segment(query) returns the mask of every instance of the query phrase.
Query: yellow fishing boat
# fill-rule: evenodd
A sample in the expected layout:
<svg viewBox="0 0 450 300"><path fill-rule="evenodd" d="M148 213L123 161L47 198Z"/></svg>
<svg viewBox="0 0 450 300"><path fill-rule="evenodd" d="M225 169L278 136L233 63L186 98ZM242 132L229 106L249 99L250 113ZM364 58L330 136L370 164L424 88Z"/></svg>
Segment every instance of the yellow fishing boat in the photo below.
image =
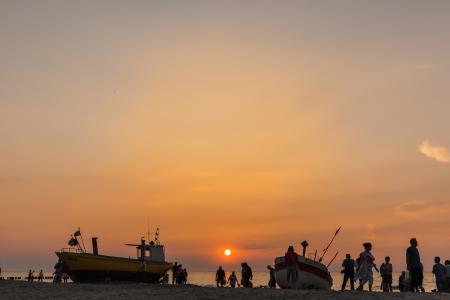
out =
<svg viewBox="0 0 450 300"><path fill-rule="evenodd" d="M128 246L134 246L137 250L137 258L131 258L102 255L98 254L97 238L92 238L93 253L86 253L84 246L84 241L81 246L76 236L82 236L78 230L71 238L69 244L73 248L64 248L55 253L59 259L59 263L55 267L55 273L67 273L71 280L75 282L93 282L116 281L130 281L156 283L161 282L162 279L172 267L171 263L165 261L165 253L164 246L160 244L156 234L155 240L147 244L143 238L140 244L125 244Z"/></svg>

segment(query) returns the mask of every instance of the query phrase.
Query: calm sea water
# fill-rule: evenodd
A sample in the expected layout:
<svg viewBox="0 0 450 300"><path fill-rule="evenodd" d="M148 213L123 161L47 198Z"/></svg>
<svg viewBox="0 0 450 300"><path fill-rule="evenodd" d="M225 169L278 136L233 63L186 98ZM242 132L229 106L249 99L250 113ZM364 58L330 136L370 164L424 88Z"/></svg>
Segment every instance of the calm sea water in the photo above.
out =
<svg viewBox="0 0 450 300"><path fill-rule="evenodd" d="M203 286L215 286L215 272L190 272L188 276L188 283ZM268 272L254 272L253 283L255 287L263 286L267 286L269 278ZM436 288L433 274L430 272L425 272L424 277L424 289L428 292ZM1 275L3 278L10 277L21 277L21 280L25 280L28 274L27 272L7 272L3 271ZM333 282L333 289L339 290L342 283L342 275L338 272L332 272ZM380 291L381 278L378 274L374 274L374 284L373 291ZM394 273L394 277L393 286L398 286L398 277L401 275L398 273ZM46 270L45 275L47 277L52 277L52 272ZM51 279L46 279L45 282L51 282ZM241 273L237 272L238 277L240 278L240 274ZM35 272L35 276L37 276L38 272ZM227 272L227 278L229 275Z"/></svg>

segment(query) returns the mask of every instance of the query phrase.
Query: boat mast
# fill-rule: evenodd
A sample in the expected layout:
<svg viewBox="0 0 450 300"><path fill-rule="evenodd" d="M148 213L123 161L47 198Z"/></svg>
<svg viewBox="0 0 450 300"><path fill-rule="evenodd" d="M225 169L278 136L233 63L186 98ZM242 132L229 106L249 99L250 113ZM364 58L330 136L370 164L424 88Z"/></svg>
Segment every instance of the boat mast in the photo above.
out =
<svg viewBox="0 0 450 300"><path fill-rule="evenodd" d="M341 225L336 231L330 242L327 246L323 251L323 253L321 257L319 258L319 262L321 262L326 253L336 237L340 231L341 227Z"/></svg>

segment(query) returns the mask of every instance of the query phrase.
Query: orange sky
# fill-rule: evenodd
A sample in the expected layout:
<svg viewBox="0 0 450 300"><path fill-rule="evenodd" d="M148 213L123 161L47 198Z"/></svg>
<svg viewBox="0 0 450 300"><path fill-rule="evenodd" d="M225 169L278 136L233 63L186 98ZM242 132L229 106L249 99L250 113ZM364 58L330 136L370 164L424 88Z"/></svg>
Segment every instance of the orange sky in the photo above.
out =
<svg viewBox="0 0 450 300"><path fill-rule="evenodd" d="M66 246L69 235L80 225L88 245L90 236L98 236L100 252L117 255L135 255L123 243L136 242L147 229L147 218L152 229L161 228L161 240L166 244L168 259L181 261L192 270L214 270L218 264L234 269L244 260L261 270L290 245L298 246L306 238L312 249L322 249L338 226L344 227L331 252L358 254L364 241L372 241L377 261L390 254L397 269L404 267L404 253L410 237L417 236L427 269L435 255L445 256L449 250L450 168L448 55L450 46L446 1L431 6L419 1L344 2L331 4L290 1L281 4L268 1L213 3L196 1L165 3L149 2L93 4L46 2L34 3L0 3L0 142L0 201L2 217L0 228L1 267L5 270L50 267L55 259L53 251ZM234 254L226 259L222 253L229 246Z"/></svg>

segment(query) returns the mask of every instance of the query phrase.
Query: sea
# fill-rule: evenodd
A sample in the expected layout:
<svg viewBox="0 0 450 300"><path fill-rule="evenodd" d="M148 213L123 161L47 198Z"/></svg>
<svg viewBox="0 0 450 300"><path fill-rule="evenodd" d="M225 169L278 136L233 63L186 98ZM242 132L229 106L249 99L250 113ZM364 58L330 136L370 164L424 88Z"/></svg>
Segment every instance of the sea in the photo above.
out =
<svg viewBox="0 0 450 300"><path fill-rule="evenodd" d="M215 287L215 272L189 272L188 277L188 283L191 284L208 287ZM253 272L253 287L266 287L269 280L269 272ZM28 276L28 272L12 271L8 272L4 270L1 274L2 279L7 279L11 277L15 278L15 280L21 280L26 281L26 277ZM424 272L424 287L427 292L429 292L436 288L434 276L431 272ZM340 290L342 282L342 274L339 272L332 272L333 284L332 289L336 290ZM381 285L381 278L378 273L374 273L374 280L373 291L381 291L380 287ZM52 282L52 272L47 270L44 274L46 278L43 282ZM394 291L398 284L399 273L394 272L393 277L393 283ZM37 276L40 270L37 270L34 275ZM236 273L240 279L240 273L236 272ZM349 282L346 287L349 289ZM365 288L367 290L367 283ZM229 275L227 272L227 278Z"/></svg>

